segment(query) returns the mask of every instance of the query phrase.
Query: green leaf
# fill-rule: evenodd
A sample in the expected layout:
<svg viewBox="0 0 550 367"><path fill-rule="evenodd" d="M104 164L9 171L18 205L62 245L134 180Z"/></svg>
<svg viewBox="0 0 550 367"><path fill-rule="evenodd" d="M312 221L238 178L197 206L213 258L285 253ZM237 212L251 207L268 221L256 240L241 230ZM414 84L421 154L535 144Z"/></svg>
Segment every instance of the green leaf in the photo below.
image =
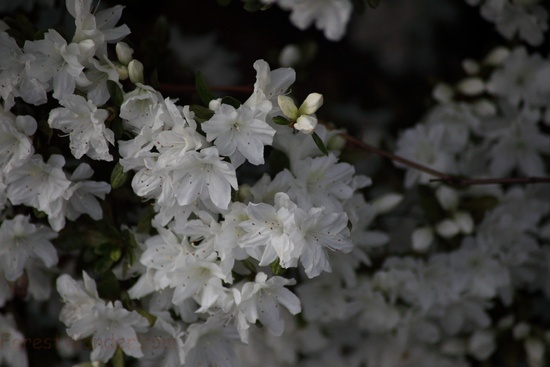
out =
<svg viewBox="0 0 550 367"><path fill-rule="evenodd" d="M115 300L119 298L121 292L120 285L118 280L112 271L108 271L103 273L97 283L97 287L100 298L111 300Z"/></svg>
<svg viewBox="0 0 550 367"><path fill-rule="evenodd" d="M283 268L280 264L279 259L277 259L270 264L270 268L272 271L274 275L280 275L284 273L286 269Z"/></svg>
<svg viewBox="0 0 550 367"><path fill-rule="evenodd" d="M190 108L191 111L194 112L195 116L195 120L200 123L201 123L208 120L213 116L214 116L214 111L213 111L208 108L198 105L191 105Z"/></svg>
<svg viewBox="0 0 550 367"><path fill-rule="evenodd" d="M277 116L273 118L273 122L278 125L282 125L286 126L290 125L291 121L286 118L282 116Z"/></svg>
<svg viewBox="0 0 550 367"><path fill-rule="evenodd" d="M151 326L153 326L155 324L157 317L151 314L145 310L141 308L136 308L135 311L139 314L147 319L150 325Z"/></svg>
<svg viewBox="0 0 550 367"><path fill-rule="evenodd" d="M118 84L115 82L111 80L107 80L107 87L112 100L114 104L118 107L120 107L124 100L124 96L122 91Z"/></svg>
<svg viewBox="0 0 550 367"><path fill-rule="evenodd" d="M372 8L374 9L378 7L379 6L380 0L366 0L368 5Z"/></svg>
<svg viewBox="0 0 550 367"><path fill-rule="evenodd" d="M128 176L128 172L124 172L122 165L119 164L121 163L117 163L114 168L111 174L111 178L110 179L112 188L115 189L120 187L123 186Z"/></svg>
<svg viewBox="0 0 550 367"><path fill-rule="evenodd" d="M207 84L203 74L200 72L196 75L195 81L195 85L197 93L199 97L205 106L209 105L210 101L214 99L214 97L209 88Z"/></svg>
<svg viewBox="0 0 550 367"><path fill-rule="evenodd" d="M230 5L230 4L232 0L217 0L218 5L219 5L223 7Z"/></svg>
<svg viewBox="0 0 550 367"><path fill-rule="evenodd" d="M154 209L153 211L152 207L148 207L144 213L141 213L140 218L137 225L136 231L139 233L148 233L151 231L152 227L151 221L155 214Z"/></svg>
<svg viewBox="0 0 550 367"><path fill-rule="evenodd" d="M223 97L221 101L222 103L230 105L236 109L237 109L240 107L242 103L238 100L237 99L230 96L225 96L227 97Z"/></svg>
<svg viewBox="0 0 550 367"><path fill-rule="evenodd" d="M314 141L317 146L323 153L323 154L328 156L329 153L324 143L320 137L314 132L312 135L312 137Z"/></svg>
<svg viewBox="0 0 550 367"><path fill-rule="evenodd" d="M111 252L109 254L110 259L114 262L115 262L119 261L122 255L122 250L119 248L118 248L111 250Z"/></svg>
<svg viewBox="0 0 550 367"><path fill-rule="evenodd" d="M160 84L158 76L158 70L155 68L151 74L149 81L150 86L154 88L155 89L159 89Z"/></svg>
<svg viewBox="0 0 550 367"><path fill-rule="evenodd" d="M124 367L125 364L124 359L124 354L120 346L117 346L117 348L114 355L113 356L110 361L113 366L114 367Z"/></svg>
<svg viewBox="0 0 550 367"><path fill-rule="evenodd" d="M102 274L110 270L114 263L109 257L103 257L101 258L100 258L96 261L95 262L93 267L95 272L99 274Z"/></svg>

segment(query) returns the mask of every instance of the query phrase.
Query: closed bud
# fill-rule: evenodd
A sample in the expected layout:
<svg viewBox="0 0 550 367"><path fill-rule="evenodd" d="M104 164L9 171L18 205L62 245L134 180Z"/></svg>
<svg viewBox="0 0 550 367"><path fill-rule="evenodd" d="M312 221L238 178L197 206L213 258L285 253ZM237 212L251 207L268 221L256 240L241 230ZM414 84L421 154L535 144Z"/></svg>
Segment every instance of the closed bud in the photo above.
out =
<svg viewBox="0 0 550 367"><path fill-rule="evenodd" d="M445 238L451 238L455 236L460 232L460 228L459 227L453 220L445 219L437 224L436 227L436 232L441 236Z"/></svg>
<svg viewBox="0 0 550 367"><path fill-rule="evenodd" d="M301 55L299 48L295 45L290 44L284 47L281 52L279 56L279 62L281 66L286 67L292 67L298 63L300 61Z"/></svg>
<svg viewBox="0 0 550 367"><path fill-rule="evenodd" d="M318 93L310 93L300 107L299 110L299 114L302 115L310 115L315 113L322 105L324 101L322 95Z"/></svg>
<svg viewBox="0 0 550 367"><path fill-rule="evenodd" d="M485 91L485 83L479 78L471 77L473 78L468 78L464 79L458 83L457 88L459 91L465 95L472 96L479 95Z"/></svg>
<svg viewBox="0 0 550 367"><path fill-rule="evenodd" d="M375 199L372 204L374 207L378 215L387 213L393 209L400 204L403 199L403 195L395 193L389 193Z"/></svg>
<svg viewBox="0 0 550 367"><path fill-rule="evenodd" d="M433 234L433 230L429 227L423 227L415 230L412 234L412 246L415 251L420 252L424 252L428 250L432 243L434 238Z"/></svg>
<svg viewBox="0 0 550 367"><path fill-rule="evenodd" d="M118 64L116 64L116 70L119 76L119 79L122 81L127 80L129 76L128 69L126 65Z"/></svg>
<svg viewBox="0 0 550 367"><path fill-rule="evenodd" d="M81 54L86 56L91 57L95 54L96 49L96 45L94 41L90 39L86 39L78 43L79 51L80 49Z"/></svg>
<svg viewBox="0 0 550 367"><path fill-rule="evenodd" d="M453 218L455 222L458 226L463 234L471 234L474 228L474 223L472 218L470 214L466 212L459 212L455 213Z"/></svg>
<svg viewBox="0 0 550 367"><path fill-rule="evenodd" d="M313 133L318 122L317 118L316 118L312 116L303 115L298 118L296 123L294 124L294 128L304 133L305 134L311 134Z"/></svg>
<svg viewBox="0 0 550 367"><path fill-rule="evenodd" d="M502 47L498 47L494 49L487 55L487 56L484 61L487 65L497 66L501 64L507 59L510 54L510 50L506 48Z"/></svg>
<svg viewBox="0 0 550 367"><path fill-rule="evenodd" d="M118 42L116 45L116 54L118 59L121 64L128 65L133 59L133 55L134 51L127 43L123 42Z"/></svg>
<svg viewBox="0 0 550 367"><path fill-rule="evenodd" d="M143 75L144 69L143 65L140 61L133 59L128 65L128 71L130 80L135 84L139 83L143 83Z"/></svg>
<svg viewBox="0 0 550 367"><path fill-rule="evenodd" d="M545 362L545 346L541 340L536 338L527 338L524 343L524 347L527 354L529 366L532 367L541 367L545 365L544 360Z"/></svg>
<svg viewBox="0 0 550 367"><path fill-rule="evenodd" d="M285 116L286 116L293 121L294 121L299 117L298 113L298 109L292 98L283 95L279 95L278 98L278 104L282 111Z"/></svg>

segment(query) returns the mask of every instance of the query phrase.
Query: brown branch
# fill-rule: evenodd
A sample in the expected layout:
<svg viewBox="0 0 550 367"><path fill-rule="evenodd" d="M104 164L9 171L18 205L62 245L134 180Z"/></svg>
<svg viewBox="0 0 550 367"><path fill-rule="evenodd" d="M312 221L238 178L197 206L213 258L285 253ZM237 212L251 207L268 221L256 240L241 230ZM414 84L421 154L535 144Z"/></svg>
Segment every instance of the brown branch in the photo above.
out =
<svg viewBox="0 0 550 367"><path fill-rule="evenodd" d="M492 184L514 184L519 183L523 184L544 183L550 183L550 178L530 177L508 178L498 178L476 179L463 178L446 174L410 160L373 146L362 141L347 134L343 133L341 135L350 143L354 145L378 155L388 158L394 161L399 162L407 166L435 177L437 177L429 181L431 182L443 182L455 186L487 185Z"/></svg>
<svg viewBox="0 0 550 367"><path fill-rule="evenodd" d="M182 85L165 83L161 83L158 88L161 91L166 93L187 94L191 94L196 92L196 89L194 85ZM248 85L246 86L210 86L209 89L214 92L225 92L236 93L249 94L253 92L254 90L253 86Z"/></svg>

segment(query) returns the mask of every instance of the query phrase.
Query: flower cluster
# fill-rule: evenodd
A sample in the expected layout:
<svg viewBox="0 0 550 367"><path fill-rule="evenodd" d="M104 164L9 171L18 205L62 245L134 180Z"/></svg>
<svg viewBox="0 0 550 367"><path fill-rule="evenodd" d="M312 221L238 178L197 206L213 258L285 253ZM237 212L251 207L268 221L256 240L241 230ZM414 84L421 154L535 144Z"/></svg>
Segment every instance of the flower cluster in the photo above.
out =
<svg viewBox="0 0 550 367"><path fill-rule="evenodd" d="M213 94L201 73L196 76L196 97L183 102L164 95L157 79L135 55L128 26L119 24L124 7L99 8L92 0L66 0L64 5L72 27L35 32L24 30L25 22L0 22L0 364L22 367L30 365L26 349L36 328L25 326L16 308L23 304L25 315L46 314L38 326L63 335L55 343L57 365L167 366L367 366L390 367L439 366L445 367L488 366L508 358L508 345L519 364L537 367L547 366L550 339L546 312L550 291L546 280L550 274L550 189L546 186L453 187L416 168L396 162L396 181L374 183L346 160L342 131L331 129L315 115L325 102L321 93L311 93L298 105L290 95L297 73L290 67L273 68L263 58L254 62L255 82L243 99ZM395 154L453 177L549 176L550 170L550 60L523 44L492 49L482 61L464 60L465 77L454 85L439 83L433 90L433 104L419 123L401 132L395 143ZM470 0L507 40L517 36L531 47L542 44L547 26L547 9L538 1ZM301 30L313 23L331 40L341 40L354 7L363 2L347 0L258 0L261 5L279 4ZM15 3L0 10L11 11L21 4Z"/></svg>

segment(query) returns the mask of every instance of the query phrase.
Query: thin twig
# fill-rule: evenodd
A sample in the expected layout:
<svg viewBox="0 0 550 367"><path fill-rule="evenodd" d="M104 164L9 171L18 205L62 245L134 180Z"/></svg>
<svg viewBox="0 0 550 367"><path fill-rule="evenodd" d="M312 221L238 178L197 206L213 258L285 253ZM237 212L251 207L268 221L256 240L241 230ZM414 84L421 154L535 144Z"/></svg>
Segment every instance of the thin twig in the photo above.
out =
<svg viewBox="0 0 550 367"><path fill-rule="evenodd" d="M430 180L430 182L443 182L455 186L489 185L490 184L517 184L550 183L550 178L532 177L506 178L497 178L475 179L463 178L446 174L410 160L373 146L362 141L347 134L343 133L341 135L349 142L361 148L369 151L373 153L390 159L422 172L426 173L437 178L435 178Z"/></svg>

